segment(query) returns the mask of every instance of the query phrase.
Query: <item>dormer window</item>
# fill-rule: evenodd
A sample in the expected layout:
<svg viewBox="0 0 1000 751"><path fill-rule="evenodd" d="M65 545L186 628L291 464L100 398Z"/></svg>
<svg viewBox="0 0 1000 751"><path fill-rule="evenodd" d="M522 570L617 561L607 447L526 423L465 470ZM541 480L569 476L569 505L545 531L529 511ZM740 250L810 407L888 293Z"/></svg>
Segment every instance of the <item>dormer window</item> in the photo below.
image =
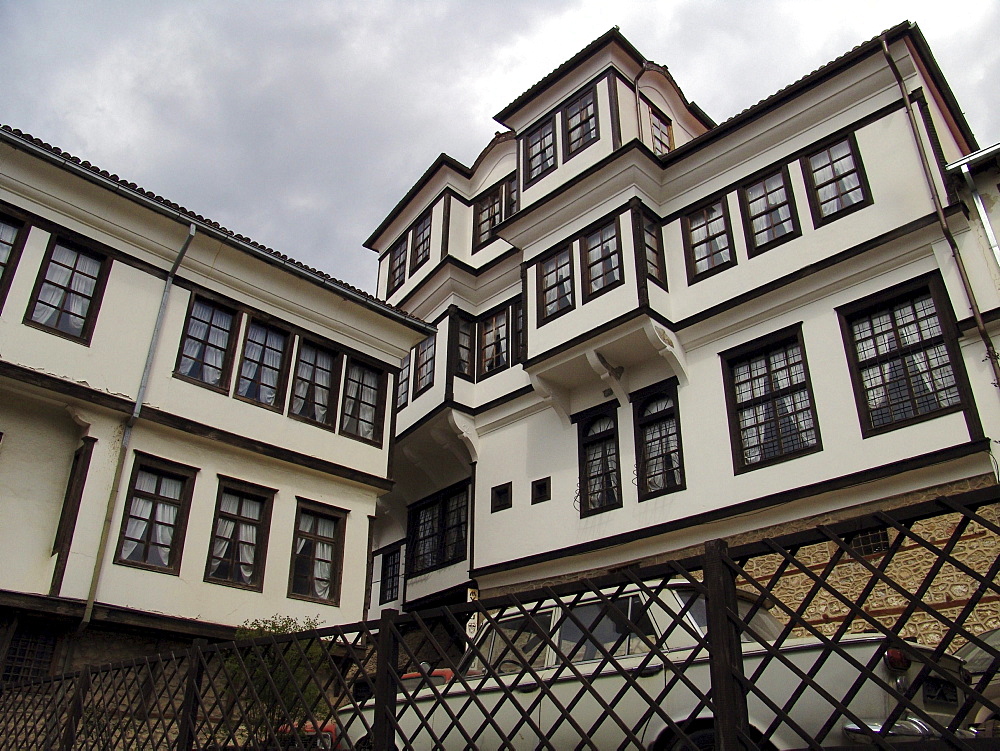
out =
<svg viewBox="0 0 1000 751"><path fill-rule="evenodd" d="M413 250L411 256L411 274L426 262L430 258L431 244L431 214L429 210L417 220L412 229L412 242Z"/></svg>
<svg viewBox="0 0 1000 751"><path fill-rule="evenodd" d="M525 185L529 185L536 181L556 167L555 150L555 125L554 116L550 116L536 126L526 134L524 141L524 153Z"/></svg>
<svg viewBox="0 0 1000 751"><path fill-rule="evenodd" d="M564 162L599 139L596 100L596 88L591 88L570 102L563 108L562 115L563 140L564 148Z"/></svg>
<svg viewBox="0 0 1000 751"><path fill-rule="evenodd" d="M670 119L652 107L650 105L649 110L650 121L651 143L653 152L658 156L663 156L673 148L672 126Z"/></svg>
<svg viewBox="0 0 1000 751"><path fill-rule="evenodd" d="M407 237L405 234L390 251L389 260L389 265L386 296L390 296L398 289L402 286L405 280L406 268Z"/></svg>

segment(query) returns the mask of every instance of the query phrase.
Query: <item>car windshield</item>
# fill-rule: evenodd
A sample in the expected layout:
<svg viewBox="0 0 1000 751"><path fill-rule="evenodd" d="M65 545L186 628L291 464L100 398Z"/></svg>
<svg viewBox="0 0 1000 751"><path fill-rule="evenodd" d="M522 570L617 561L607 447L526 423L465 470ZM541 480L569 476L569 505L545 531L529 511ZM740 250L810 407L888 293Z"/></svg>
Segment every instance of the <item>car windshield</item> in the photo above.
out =
<svg viewBox="0 0 1000 751"><path fill-rule="evenodd" d="M977 637L994 650L992 654L971 641L955 652L956 656L964 660L966 667L971 673L978 674L984 673L989 669L995 658L996 653L1000 651L1000 629L982 633Z"/></svg>
<svg viewBox="0 0 1000 751"><path fill-rule="evenodd" d="M748 624L750 630L767 641L774 641L781 634L783 627L781 623L762 607L758 607ZM691 589L678 589L677 593L684 604L691 603L689 614L703 633L707 633L707 613L705 597ZM739 597L737 601L738 612L743 622L747 623L748 616L756 604L756 600ZM757 640L746 630L741 630L741 642L753 642Z"/></svg>

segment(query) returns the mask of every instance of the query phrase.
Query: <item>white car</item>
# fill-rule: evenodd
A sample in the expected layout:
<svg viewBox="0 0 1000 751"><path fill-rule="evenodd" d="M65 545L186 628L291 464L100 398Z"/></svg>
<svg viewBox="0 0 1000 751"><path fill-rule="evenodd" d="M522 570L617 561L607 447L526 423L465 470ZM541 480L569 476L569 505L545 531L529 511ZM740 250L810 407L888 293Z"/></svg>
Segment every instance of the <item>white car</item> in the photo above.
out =
<svg viewBox="0 0 1000 751"><path fill-rule="evenodd" d="M397 697L397 747L420 749L537 749L542 737L555 749L712 749L716 743L711 709L703 699L711 684L708 651L702 646L707 627L705 601L690 585L657 586L651 599L638 587L611 596L604 594L525 606L525 610L486 616L456 674L450 669L429 669L404 676ZM812 741L834 746L870 741L874 731L896 740L934 738L951 722L963 699L961 661L946 655L931 669L901 711L890 690L905 696L931 651L907 642L890 649L882 635L847 635L832 648L815 638L780 638L785 627L751 598L738 598L740 615L749 619L742 646L744 673L766 699L751 691L748 697L749 732L777 749L802 748ZM338 748L371 748L371 740L355 730L373 723L373 702L363 705L364 723L344 709L337 723L342 730ZM774 707L787 709L787 718L780 721ZM837 702L846 704L849 712L837 715ZM865 665L876 677L865 677Z"/></svg>

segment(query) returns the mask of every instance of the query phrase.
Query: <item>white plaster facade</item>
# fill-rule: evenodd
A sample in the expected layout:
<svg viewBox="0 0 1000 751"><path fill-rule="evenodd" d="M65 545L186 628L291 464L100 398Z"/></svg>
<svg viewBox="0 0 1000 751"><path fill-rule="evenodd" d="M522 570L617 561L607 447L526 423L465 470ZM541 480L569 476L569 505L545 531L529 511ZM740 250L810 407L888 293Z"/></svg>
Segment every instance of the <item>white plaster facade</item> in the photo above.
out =
<svg viewBox="0 0 1000 751"><path fill-rule="evenodd" d="M409 389L398 394L396 486L378 505L372 606L407 607L465 599L468 588L487 591L633 563L720 537L881 502L888 498L993 474L990 439L1000 426L1000 395L972 312L971 291L988 335L997 333L1000 267L977 217L964 209L969 197L945 166L976 150L976 143L917 27L903 23L718 126L687 101L665 68L648 62L614 29L535 85L496 117L505 128L470 168L442 155L410 190L366 243L380 255L379 295L437 327L432 384L415 383L418 353L412 352ZM910 406L885 413L900 376L887 374L883 390L866 395L862 374L900 366L899 348L861 364L852 333L864 320L929 299L941 328L936 353L945 378L910 377ZM792 378L802 411L790 418L777 375L762 391L736 391L741 366L773 367L780 357L800 357L804 373ZM822 154L841 161L843 202L824 208ZM597 440L619 469L610 489L586 465ZM976 172L990 211L997 215L996 155ZM671 418L677 435L670 452L643 430L656 417ZM773 178L767 190L778 190L765 212L750 207L762 180ZM698 224L718 228L726 224L715 247L702 242ZM753 218L781 225L778 237L755 233ZM952 244L967 268L968 290L961 279ZM673 462L651 470L657 451ZM928 356L930 344L917 346L911 359ZM907 109L895 69L912 105Z"/></svg>
<svg viewBox="0 0 1000 751"><path fill-rule="evenodd" d="M229 636L243 621L280 614L332 623L355 621L365 617L371 522L378 496L390 488L391 393L401 356L432 329L364 294L73 159L29 137L6 129L0 132L0 473L0 657L13 640L43 634L57 653L53 669L77 664L87 646L68 636L84 625L91 631L126 630L151 637L132 651L153 650L172 639ZM198 328L195 300L227 313L229 322L203 338L225 356L221 376L203 366L212 359L191 336ZM171 512L160 497L151 508L134 500L154 476L178 482L183 489ZM374 403L368 412L347 380L352 373L370 378ZM332 371L321 377L305 363L320 348ZM231 504L222 492L241 498L243 521L222 521ZM255 345L262 331L275 336L273 353ZM149 352L153 353L144 392L140 391ZM308 582L293 582L295 562ZM297 531L311 526L315 536L306 541Z"/></svg>

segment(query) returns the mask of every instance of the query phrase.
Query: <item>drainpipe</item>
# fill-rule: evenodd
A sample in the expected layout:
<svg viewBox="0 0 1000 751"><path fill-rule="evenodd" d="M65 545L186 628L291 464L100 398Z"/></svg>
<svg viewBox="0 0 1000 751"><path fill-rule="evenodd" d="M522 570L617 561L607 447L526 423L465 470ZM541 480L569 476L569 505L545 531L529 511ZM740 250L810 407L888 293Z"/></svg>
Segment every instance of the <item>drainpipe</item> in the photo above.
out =
<svg viewBox="0 0 1000 751"><path fill-rule="evenodd" d="M175 275L196 233L196 227L193 223L189 225L189 232L166 278L157 315L132 413L124 421L121 441L103 523L101 535L84 614L78 629L84 630L91 620L104 561L109 541L115 502L119 492L124 467L127 459L133 427L138 420L144 400L167 305L168 297L173 285Z"/></svg>
<svg viewBox="0 0 1000 751"><path fill-rule="evenodd" d="M978 333L987 351L987 359L990 363L994 377L994 385L1000 392L1000 365L995 347L985 325L958 246L948 226L937 190L934 184L930 162L923 142L920 137L916 117L901 74L890 52L884 35L880 38L883 54L900 90L905 109L908 115L911 132L916 143L926 182L928 186L938 222L956 263L964 290L970 306Z"/></svg>

